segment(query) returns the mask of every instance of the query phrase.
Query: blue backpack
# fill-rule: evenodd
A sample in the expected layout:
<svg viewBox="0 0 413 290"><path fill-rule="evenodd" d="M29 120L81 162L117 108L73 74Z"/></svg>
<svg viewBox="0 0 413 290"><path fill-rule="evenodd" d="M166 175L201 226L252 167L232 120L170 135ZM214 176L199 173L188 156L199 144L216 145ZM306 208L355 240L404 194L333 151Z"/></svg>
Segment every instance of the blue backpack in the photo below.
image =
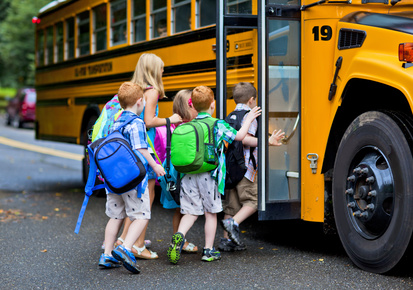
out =
<svg viewBox="0 0 413 290"><path fill-rule="evenodd" d="M133 189L137 188L140 183L144 180L146 175L147 161L140 152L132 149L128 141L121 132L122 128L138 117L136 116L131 116L116 130L105 137L99 139L88 145L88 149L90 164L88 179L85 188L85 196L74 233L78 234L83 217L90 195L96 190L106 188L110 193L122 194ZM95 185L96 177L100 173L104 180L104 184ZM142 191L138 190L138 197Z"/></svg>

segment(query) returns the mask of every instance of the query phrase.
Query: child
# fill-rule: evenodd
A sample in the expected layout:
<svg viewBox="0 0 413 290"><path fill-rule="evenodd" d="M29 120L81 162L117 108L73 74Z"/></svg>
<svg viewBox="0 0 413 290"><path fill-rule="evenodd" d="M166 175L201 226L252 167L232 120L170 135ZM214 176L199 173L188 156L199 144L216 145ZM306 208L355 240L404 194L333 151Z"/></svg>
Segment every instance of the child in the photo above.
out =
<svg viewBox="0 0 413 290"><path fill-rule="evenodd" d="M224 140L231 144L233 140L242 140L246 135L249 127L252 121L261 114L261 108L255 107L248 115L242 127L238 132L223 120L219 120L214 128L215 150L219 158L218 167L210 172L206 172L194 174L187 174L182 178L181 185L181 193L180 198L182 218L179 224L178 231L173 235L171 244L167 252L168 258L170 262L175 264L179 261L182 248L184 244L186 234L200 215L205 214L205 246L203 250L202 261L213 261L221 258L220 252L215 250L214 243L217 225L217 213L222 211L222 206L220 197L218 193L223 194L223 181L225 184L225 157L223 152L224 144ZM210 118L215 109L215 104L213 91L209 87L203 86L199 86L192 91L191 101L194 107L198 112L196 119Z"/></svg>
<svg viewBox="0 0 413 290"><path fill-rule="evenodd" d="M120 195L107 192L106 213L110 219L107 224L105 231L105 252L100 256L99 265L102 268L111 268L121 266L118 261L122 262L126 269L134 273L140 273L140 269L131 250L133 245L145 228L151 216L148 188L146 188L140 199L135 189ZM137 85L131 82L125 82L120 87L118 93L119 103L124 110L121 115L112 126L111 132L120 127L130 116L139 115L143 109L143 93L141 88ZM129 141L132 149L137 150L144 156L155 173L159 176L165 175L163 168L154 161L147 149L146 129L145 124L141 118L137 117L134 121L124 127L122 132ZM132 221L128 229L123 245L120 245L113 249L116 238L123 221L127 217Z"/></svg>
<svg viewBox="0 0 413 290"><path fill-rule="evenodd" d="M256 180L257 170L252 159L257 160L257 147L258 140L255 136L257 129L257 122L255 119L249 127L247 136L243 139L245 163L247 170L242 180L237 184L235 188L229 190L225 190L226 199L223 203L225 216L221 223L224 228L224 238L221 239L218 249L223 251L246 250L245 245L240 241L239 234L239 224L257 211L257 184ZM248 110L256 106L256 90L252 84L245 82L239 82L233 89L233 97L236 104L235 111ZM269 144L273 146L279 146L283 144L279 141L285 136L284 132L274 130L273 134L269 139ZM250 147L255 147L252 158L249 157L251 152ZM249 114L248 112L240 124L244 124Z"/></svg>
<svg viewBox="0 0 413 290"><path fill-rule="evenodd" d="M164 98L164 89L162 80L162 76L164 68L164 64L161 58L151 53L144 53L140 57L136 66L134 74L130 81L138 85L144 90L143 103L144 108L140 115L141 119L143 119L148 130L147 133L148 139L154 144L155 135L156 131L155 127L166 125L166 118L158 118L158 100ZM157 259L158 257L157 253L150 250L146 249L144 240L147 227L146 227L134 245L133 250L135 257L143 259ZM155 197L155 187L156 175L150 168L148 171L148 185L151 207ZM129 219L126 219L121 237L118 239L117 244L121 244L124 239L130 223ZM171 124L181 123L182 119L178 114L174 114L169 117ZM153 159L155 159L154 153L150 147L147 147Z"/></svg>
<svg viewBox="0 0 413 290"><path fill-rule="evenodd" d="M190 100L192 91L190 90L180 90L174 98L173 103L173 112L181 116L184 122L190 121L196 117L198 113L193 106L189 101ZM173 200L169 200L166 198L164 190L161 191L160 201L164 208L169 209L175 209L175 211L172 220L173 229L173 233L177 232L178 230L179 223L183 215L180 212L180 206ZM156 128L155 144L154 145L159 157L162 162L165 160L166 154L166 130L167 130L166 126ZM197 252L198 248L193 244L186 241L182 250L188 252L192 253ZM177 124L171 124L170 128L171 132L177 127Z"/></svg>

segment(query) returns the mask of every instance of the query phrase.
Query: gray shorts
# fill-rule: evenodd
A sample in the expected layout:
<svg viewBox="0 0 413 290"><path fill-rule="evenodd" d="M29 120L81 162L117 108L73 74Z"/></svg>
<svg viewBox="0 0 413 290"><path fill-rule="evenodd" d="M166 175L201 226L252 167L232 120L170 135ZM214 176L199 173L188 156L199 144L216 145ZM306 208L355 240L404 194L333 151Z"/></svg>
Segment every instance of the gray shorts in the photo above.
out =
<svg viewBox="0 0 413 290"><path fill-rule="evenodd" d="M213 213L218 213L222 211L222 204L221 197L218 191L218 187L216 181L211 176L211 172L206 172L202 173L185 175L181 181L181 189L180 200L181 214L202 215L206 212Z"/></svg>
<svg viewBox="0 0 413 290"><path fill-rule="evenodd" d="M141 198L137 198L137 190L132 190L127 192L120 195L112 193L107 193L106 210L106 214L109 218L114 219L123 219L129 217L132 221L136 219L151 219L150 201L148 188L146 188L144 194L142 194Z"/></svg>

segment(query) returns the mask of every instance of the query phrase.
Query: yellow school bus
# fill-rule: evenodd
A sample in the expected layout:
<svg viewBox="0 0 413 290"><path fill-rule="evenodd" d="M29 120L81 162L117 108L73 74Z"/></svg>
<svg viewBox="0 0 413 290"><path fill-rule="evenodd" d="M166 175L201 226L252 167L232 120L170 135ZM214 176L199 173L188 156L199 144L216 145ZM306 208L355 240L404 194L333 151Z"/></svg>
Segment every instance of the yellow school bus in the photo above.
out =
<svg viewBox="0 0 413 290"><path fill-rule="evenodd" d="M37 68L36 87L38 93L37 138L82 144L86 139L86 131L93 123L104 103L112 97L120 83L131 78L137 59L141 53L149 51L158 54L165 62L164 82L167 96L171 96L180 89L204 85L214 87L217 104L216 116L222 118L232 111L231 87L239 81L253 82L258 91L258 102L264 111L259 120L258 196L258 219L263 220L299 219L310 222L324 223L326 231L336 230L349 257L359 268L376 273L386 273L406 264L413 228L413 66L413 0L290 1L284 0L222 0L162 1L148 0L86 1L53 2L39 13L40 23L36 25ZM268 134L277 128L285 130L286 136L281 147L268 147ZM157 36L155 28L161 12L165 15L167 36ZM125 7L125 29L118 32L117 4ZM178 7L188 5L185 18L186 30L178 29ZM160 114L165 116L171 113L171 101L160 102ZM105 11L99 23L96 12L99 8ZM142 8L142 23L135 12ZM99 35L105 39L99 42Z"/></svg>

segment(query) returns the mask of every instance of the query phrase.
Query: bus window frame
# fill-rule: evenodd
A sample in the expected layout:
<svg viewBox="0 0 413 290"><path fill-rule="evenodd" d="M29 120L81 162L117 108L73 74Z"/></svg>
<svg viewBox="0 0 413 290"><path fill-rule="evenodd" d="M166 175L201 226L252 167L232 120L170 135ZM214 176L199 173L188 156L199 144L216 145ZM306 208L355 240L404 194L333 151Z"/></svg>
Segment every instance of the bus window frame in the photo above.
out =
<svg viewBox="0 0 413 290"><path fill-rule="evenodd" d="M75 58L78 57L89 55L91 54L90 47L91 43L90 38L91 34L90 27L90 12L88 10L80 12L76 15L77 23L77 35L74 36L76 37L78 41L75 56ZM83 26L88 27L88 42L85 42L81 43L80 41L80 37L81 35L80 30ZM81 54L81 48L83 48L84 47L88 47L87 53ZM84 15L88 14L87 18L80 20L81 14L83 17L83 13Z"/></svg>
<svg viewBox="0 0 413 290"><path fill-rule="evenodd" d="M168 1L171 1L169 0L164 0L166 5L162 7L157 9L153 9L153 7L154 1L152 0L150 2L150 35L150 39L155 39L163 37L170 36L170 32L168 28ZM159 33L157 31L157 23L155 22L156 18L156 15L159 15L164 12L165 13L166 29L166 35L162 36L161 35L155 36L155 33ZM163 18L158 20L159 21L163 20Z"/></svg>
<svg viewBox="0 0 413 290"><path fill-rule="evenodd" d="M189 31L191 30L192 22L192 2L194 1L188 0L183 0L175 4L176 0L171 0L171 10L170 12L171 16L171 20L172 34L175 34ZM189 16L191 20L191 23L188 18L188 25L190 22L190 24L188 28L180 31L177 31L176 26L177 28L177 15L180 7L181 8L187 6L189 3Z"/></svg>
<svg viewBox="0 0 413 290"><path fill-rule="evenodd" d="M131 0L131 21L130 25L131 29L132 43L136 43L146 41L148 40L148 38L147 31L148 33L147 24L148 10L147 5L147 1L145 0ZM144 39L140 40L136 40L136 36L135 23L139 21L143 20L145 24L145 35ZM143 1L145 4L145 13L136 16L134 13L135 11L134 9L135 1Z"/></svg>
<svg viewBox="0 0 413 290"><path fill-rule="evenodd" d="M51 26L46 27L45 32L45 65L50 65L54 63L54 25L49 25ZM49 42L49 37L51 36L51 42ZM50 55L51 52L51 57Z"/></svg>
<svg viewBox="0 0 413 290"><path fill-rule="evenodd" d="M76 58L76 17L74 16L70 17L65 20L65 26L64 24L65 29L64 36L65 34L64 60L68 60ZM73 25L72 29L73 35L72 37L69 37L70 30L68 26ZM72 46L73 55L70 55L70 46Z"/></svg>
<svg viewBox="0 0 413 290"><path fill-rule="evenodd" d="M93 19L92 24L93 22L92 37L92 54L99 52L106 51L107 49L107 35L108 37L107 28L107 24L108 20L107 13L107 6L106 2L96 6L92 8ZM104 18L105 22L104 26L97 28L96 27L97 15L98 9L103 8L101 7L105 7L105 16ZM99 50L97 49L98 39L98 33L104 31L105 31L105 37L104 44L105 42L104 48Z"/></svg>
<svg viewBox="0 0 413 290"><path fill-rule="evenodd" d="M54 44L55 63L58 63L64 61L64 21L58 21L55 25L55 46ZM61 24L61 35L59 35L59 24ZM61 51L61 60L59 57Z"/></svg>
<svg viewBox="0 0 413 290"><path fill-rule="evenodd" d="M128 44L127 30L128 22L128 0L116 0L110 2L110 16L109 20L110 28L110 48L115 47L124 46ZM124 2L125 4L125 18L112 23L112 19L114 18L114 11L113 6L114 6L121 3ZM119 41L115 42L114 39L114 33L113 31L122 27L123 24L124 26L124 31L126 31L126 33L124 41ZM118 11L120 10L115 10Z"/></svg>

